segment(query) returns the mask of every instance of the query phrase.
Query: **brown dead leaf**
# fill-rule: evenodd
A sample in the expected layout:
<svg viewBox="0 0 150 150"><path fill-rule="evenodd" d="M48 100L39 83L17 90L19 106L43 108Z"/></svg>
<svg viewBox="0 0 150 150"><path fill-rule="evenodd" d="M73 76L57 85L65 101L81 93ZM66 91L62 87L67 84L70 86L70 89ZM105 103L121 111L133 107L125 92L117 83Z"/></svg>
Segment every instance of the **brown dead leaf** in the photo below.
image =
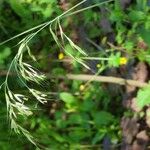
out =
<svg viewBox="0 0 150 150"><path fill-rule="evenodd" d="M146 150L144 145L140 145L137 141L138 140L135 140L132 147L132 150Z"/></svg>
<svg viewBox="0 0 150 150"><path fill-rule="evenodd" d="M143 130L137 134L136 138L139 139L140 139L146 142L149 141L149 138L146 132L146 130Z"/></svg>
<svg viewBox="0 0 150 150"><path fill-rule="evenodd" d="M148 76L148 72L146 64L143 62L139 62L136 67L135 66L134 73L132 75L134 80L140 81L141 82L145 82L147 80Z"/></svg>
<svg viewBox="0 0 150 150"><path fill-rule="evenodd" d="M139 62L134 69L131 74L131 78L134 80L141 81L139 82L143 82L147 81L148 77L148 72L146 64L143 62ZM126 92L129 93L134 92L136 89L136 87L127 85L126 88Z"/></svg>
<svg viewBox="0 0 150 150"><path fill-rule="evenodd" d="M121 123L122 130L123 132L123 136L125 139L126 140L125 143L130 144L131 144L133 139L136 135L138 132L139 128L139 124L137 122L137 118L134 117L132 118L123 117Z"/></svg>
<svg viewBox="0 0 150 150"><path fill-rule="evenodd" d="M144 131L139 132L136 137L136 140L134 141L132 150L146 150L147 148L147 146L149 139L148 135L147 135L145 130L142 130Z"/></svg>
<svg viewBox="0 0 150 150"><path fill-rule="evenodd" d="M138 107L136 98L132 98L131 103L131 109L136 112L140 112L141 110L142 109Z"/></svg>

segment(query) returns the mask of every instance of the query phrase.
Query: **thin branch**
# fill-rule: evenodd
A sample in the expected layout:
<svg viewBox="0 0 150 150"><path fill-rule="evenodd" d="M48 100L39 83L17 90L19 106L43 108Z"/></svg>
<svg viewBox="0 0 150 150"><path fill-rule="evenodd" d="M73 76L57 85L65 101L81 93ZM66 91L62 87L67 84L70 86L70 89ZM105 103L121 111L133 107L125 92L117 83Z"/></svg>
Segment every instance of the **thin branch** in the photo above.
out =
<svg viewBox="0 0 150 150"><path fill-rule="evenodd" d="M75 80L88 81L92 79L92 81L96 82L111 83L122 85L128 85L137 87L141 88L149 85L147 84L149 83L134 80L130 79L118 78L119 77L105 76L97 76L93 75L81 74L68 74L66 75L67 79L71 80ZM64 76L58 76L54 77L49 75L50 74L46 74L47 78L59 78L63 79L66 77ZM0 77L5 75L8 73L6 72L8 71L4 70L0 73ZM16 76L18 75L12 72L10 72L10 76Z"/></svg>
<svg viewBox="0 0 150 150"><path fill-rule="evenodd" d="M109 76L97 76L93 75L81 74L68 74L66 75L67 79L74 80L88 81L92 79L92 81L96 82L111 83L122 85L128 85L137 87L141 88L146 86L149 84L145 82L135 81L137 80L127 79L121 78ZM63 79L66 77L64 76L54 76L56 77L50 76L48 73L46 74L47 78L51 79L49 78L58 78ZM6 75L7 71L6 72L5 70L1 72L0 75L1 76L2 76ZM17 74L10 72L10 76L17 76Z"/></svg>
<svg viewBox="0 0 150 150"><path fill-rule="evenodd" d="M68 79L72 80L76 80L89 81L92 77L94 82L95 81L97 82L112 83L122 85L128 85L137 87L141 88L147 86L148 84L149 83L137 81L135 80L120 78L109 76L95 76L93 79L93 76L93 75L80 74L74 75L76 74L68 74L66 75Z"/></svg>

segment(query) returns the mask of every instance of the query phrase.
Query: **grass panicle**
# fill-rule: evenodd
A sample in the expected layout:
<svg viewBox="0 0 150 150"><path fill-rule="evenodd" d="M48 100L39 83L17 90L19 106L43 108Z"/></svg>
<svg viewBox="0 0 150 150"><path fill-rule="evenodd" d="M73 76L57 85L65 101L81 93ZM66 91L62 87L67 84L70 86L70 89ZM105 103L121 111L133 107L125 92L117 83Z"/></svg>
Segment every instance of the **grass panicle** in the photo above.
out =
<svg viewBox="0 0 150 150"><path fill-rule="evenodd" d="M4 82L0 87L0 88L4 87L5 96L7 107L7 115L9 119L10 125L12 130L19 134L23 134L27 139L37 147L38 147L32 135L22 126L18 123L18 117L22 116L23 118L26 117L33 115L33 113L31 109L27 104L30 98L25 95L22 93L15 93L10 89L9 82L9 76L12 70L16 73L19 79L24 85L32 96L36 99L36 101L41 103L43 104L47 102L47 96L43 91L39 91L28 86L27 82L32 82L40 85L45 79L47 77L30 64L26 63L23 58L24 58L25 52L27 52L31 59L35 61L36 61L36 59L32 53L28 44L38 33L44 29L49 26L49 29L52 37L58 46L60 48L65 51L68 55L88 69L90 69L86 64L84 59L81 58L88 57L88 54L80 47L73 42L63 31L63 29L61 25L61 19L65 19L64 18L84 11L91 8L96 7L109 2L113 1L114 0L110 0L78 10L73 10L75 9L86 1L87 0L83 0L74 6L57 17L47 22L41 24L37 26L23 32L5 41L0 43L0 45L2 45L23 35L27 34L17 45L19 46L18 51L11 63L8 70L5 81ZM66 42L71 46L73 50L77 51L81 57L74 55L73 55L65 50L65 46ZM60 32L61 40L58 37L53 28L54 22L55 24L55 28L59 27L58 28Z"/></svg>

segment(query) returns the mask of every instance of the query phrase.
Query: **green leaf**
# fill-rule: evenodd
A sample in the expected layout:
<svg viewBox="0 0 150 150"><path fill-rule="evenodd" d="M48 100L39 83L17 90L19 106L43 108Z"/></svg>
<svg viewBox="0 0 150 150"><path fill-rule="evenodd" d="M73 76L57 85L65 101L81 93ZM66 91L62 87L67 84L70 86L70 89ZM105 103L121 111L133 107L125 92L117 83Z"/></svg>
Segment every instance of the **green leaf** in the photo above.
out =
<svg viewBox="0 0 150 150"><path fill-rule="evenodd" d="M52 131L49 131L52 137L59 142L64 142L65 140L65 138L56 132L51 130Z"/></svg>
<svg viewBox="0 0 150 150"><path fill-rule="evenodd" d="M54 11L54 9L52 9L52 5L49 4L42 12L44 17L47 18L51 16Z"/></svg>
<svg viewBox="0 0 150 150"><path fill-rule="evenodd" d="M57 75L65 75L65 70L62 68L54 68L52 71L52 73L54 76Z"/></svg>
<svg viewBox="0 0 150 150"><path fill-rule="evenodd" d="M77 142L78 143L82 140L89 137L91 133L85 130L82 130L84 129L79 127L77 128L75 129L77 130L70 131L69 134L70 139L74 142Z"/></svg>
<svg viewBox="0 0 150 150"><path fill-rule="evenodd" d="M40 0L39 3L41 4L45 3L50 4L56 3L56 0Z"/></svg>
<svg viewBox="0 0 150 150"><path fill-rule="evenodd" d="M69 116L68 121L70 124L82 124L83 120L82 116L81 115L77 113L78 114L73 114Z"/></svg>
<svg viewBox="0 0 150 150"><path fill-rule="evenodd" d="M119 10L112 10L110 17L110 20L113 21L118 22L123 20L124 16L123 12Z"/></svg>
<svg viewBox="0 0 150 150"><path fill-rule="evenodd" d="M145 11L147 7L147 1L145 0L136 0L137 6L136 6L138 10L140 10Z"/></svg>
<svg viewBox="0 0 150 150"><path fill-rule="evenodd" d="M80 106L82 111L89 111L93 109L94 107L94 103L91 99L87 100L89 99L83 101L81 106Z"/></svg>
<svg viewBox="0 0 150 150"><path fill-rule="evenodd" d="M65 46L65 50L66 54L68 54L73 55L73 56L77 54L77 51L74 51L74 50L70 44L68 44Z"/></svg>
<svg viewBox="0 0 150 150"><path fill-rule="evenodd" d="M132 51L134 47L134 43L131 41L126 41L124 45L125 49L129 52L131 52Z"/></svg>
<svg viewBox="0 0 150 150"><path fill-rule="evenodd" d="M0 64L3 64L4 62L11 53L11 49L9 47L5 47L0 53Z"/></svg>
<svg viewBox="0 0 150 150"><path fill-rule="evenodd" d="M110 67L119 67L120 63L120 59L121 53L119 52L115 54L112 53L109 58L110 60L108 62Z"/></svg>
<svg viewBox="0 0 150 150"><path fill-rule="evenodd" d="M148 45L149 47L150 45L150 35L149 37L150 33L150 30L146 29L143 27L142 27L138 30L139 32L139 33L142 38Z"/></svg>
<svg viewBox="0 0 150 150"><path fill-rule="evenodd" d="M76 101L75 97L71 94L66 92L64 92L60 93L60 95L61 101L62 99L65 103L70 104L74 103Z"/></svg>
<svg viewBox="0 0 150 150"><path fill-rule="evenodd" d="M134 22L144 20L146 16L145 16L144 12L140 11L132 10L128 15L128 16L131 21L136 21Z"/></svg>
<svg viewBox="0 0 150 150"><path fill-rule="evenodd" d="M94 121L96 126L107 125L111 122L112 122L114 118L113 115L108 112L104 111L101 111L93 114L94 118Z"/></svg>
<svg viewBox="0 0 150 150"><path fill-rule="evenodd" d="M84 24L85 22L85 24L88 23L93 20L93 15L91 14L93 14L92 10L86 10L88 11L84 11L83 13L85 20Z"/></svg>
<svg viewBox="0 0 150 150"><path fill-rule="evenodd" d="M11 6L11 7L17 15L21 17L22 19L26 19L25 18L27 19L30 18L31 20L31 15L29 11L24 7L21 0L9 0L9 2Z"/></svg>
<svg viewBox="0 0 150 150"><path fill-rule="evenodd" d="M143 88L138 91L137 98L137 103L138 107L142 109L143 107L150 104L150 85L148 86Z"/></svg>
<svg viewBox="0 0 150 150"><path fill-rule="evenodd" d="M92 144L95 144L103 139L106 133L102 133L98 132L98 134L97 132L95 136L92 140Z"/></svg>

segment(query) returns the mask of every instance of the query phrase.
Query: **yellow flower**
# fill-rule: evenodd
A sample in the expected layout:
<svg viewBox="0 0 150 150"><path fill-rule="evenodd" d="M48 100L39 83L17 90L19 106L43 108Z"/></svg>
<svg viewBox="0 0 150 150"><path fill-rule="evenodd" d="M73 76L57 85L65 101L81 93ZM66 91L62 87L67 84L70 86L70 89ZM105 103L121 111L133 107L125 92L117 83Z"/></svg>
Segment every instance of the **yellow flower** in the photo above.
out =
<svg viewBox="0 0 150 150"><path fill-rule="evenodd" d="M64 53L60 52L62 53L59 53L58 58L60 60L62 60L64 57Z"/></svg>
<svg viewBox="0 0 150 150"><path fill-rule="evenodd" d="M96 67L99 68L101 67L101 64L97 64Z"/></svg>
<svg viewBox="0 0 150 150"><path fill-rule="evenodd" d="M121 57L120 60L119 64L122 65L126 65L128 60L127 59L126 57Z"/></svg>
<svg viewBox="0 0 150 150"><path fill-rule="evenodd" d="M79 88L81 92L82 91L86 88L85 87L82 83Z"/></svg>

